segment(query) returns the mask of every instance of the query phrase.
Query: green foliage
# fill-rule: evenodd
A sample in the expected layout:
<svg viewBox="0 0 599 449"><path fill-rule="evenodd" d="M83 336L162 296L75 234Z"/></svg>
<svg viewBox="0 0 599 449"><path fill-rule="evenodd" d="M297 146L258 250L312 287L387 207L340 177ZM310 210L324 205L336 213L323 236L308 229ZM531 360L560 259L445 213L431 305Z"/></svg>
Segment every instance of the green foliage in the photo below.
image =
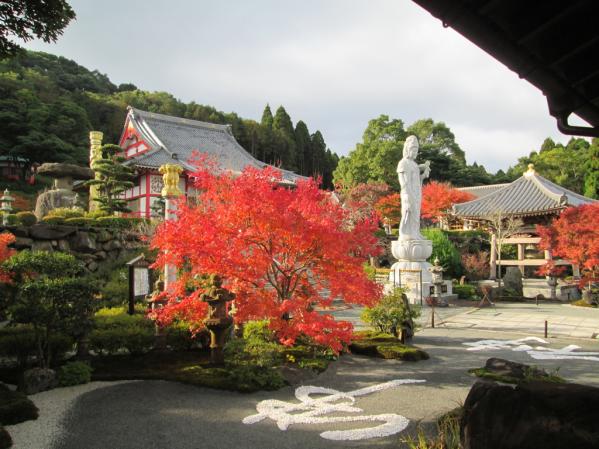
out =
<svg viewBox="0 0 599 449"><path fill-rule="evenodd" d="M421 426L418 426L416 437L409 436L401 441L406 444L409 449L462 449L460 434L460 423L463 412L463 407L461 406L437 418L437 436L433 438L428 438Z"/></svg>
<svg viewBox="0 0 599 449"><path fill-rule="evenodd" d="M575 192L589 196L597 199L597 176L599 165L597 158L599 154L599 139L595 138L590 144L586 139L573 137L565 146L561 143L556 143L547 138L539 151L533 151L527 156L519 158L517 164L508 170L508 176L519 177L528 169L528 165L532 163L536 172L547 179Z"/></svg>
<svg viewBox="0 0 599 449"><path fill-rule="evenodd" d="M88 363L76 361L74 362L69 362L61 367L58 374L59 384L62 386L70 386L88 383L91 381L92 368Z"/></svg>
<svg viewBox="0 0 599 449"><path fill-rule="evenodd" d="M418 120L405 130L403 120L391 119L386 115L382 115L377 118L369 121L362 140L348 156L341 159L334 173L335 184L340 183L351 186L371 181L384 182L396 191L400 190L396 170L397 163L402 157L403 145L407 136L413 134L417 136L420 144L420 150L417 160L420 164L425 160L431 161L431 179L439 181L448 181L457 186L488 184L492 181L491 177L482 166L475 164L467 165L463 151L455 141L455 136L443 122L435 122L431 119Z"/></svg>
<svg viewBox="0 0 599 449"><path fill-rule="evenodd" d="M34 420L38 418L38 410L34 403L24 394L20 392L10 390L2 384L0 384L0 424L5 425L13 425L30 420Z"/></svg>
<svg viewBox="0 0 599 449"><path fill-rule="evenodd" d="M69 23L75 17L75 13L66 0L56 0L49 3L41 3L22 0L13 0L9 2L3 2L0 16L2 20L2 32L0 36L0 59L17 55L21 49L17 43L9 39L9 37L16 37L25 42L37 37L47 43L55 42Z"/></svg>
<svg viewBox="0 0 599 449"><path fill-rule="evenodd" d="M127 229L131 228L136 225L143 222L147 222L147 220L141 218L133 217L104 216L101 216L96 219L97 224L101 227L105 227L113 229Z"/></svg>
<svg viewBox="0 0 599 449"><path fill-rule="evenodd" d="M105 307L114 307L119 306L127 302L129 298L128 272L127 268L121 268L113 271L110 276L107 282L101 287L100 291L102 299L102 305Z"/></svg>
<svg viewBox="0 0 599 449"><path fill-rule="evenodd" d="M380 333L369 331L355 332L355 338L350 346L350 350L354 353L374 357L389 359L398 359L406 361L418 361L428 359L429 355L424 351L418 348L401 344L394 335L387 333Z"/></svg>
<svg viewBox="0 0 599 449"><path fill-rule="evenodd" d="M60 217L66 219L75 218L79 218L84 216L84 211L80 208L74 208L60 207L62 208L57 208L50 210L48 214L43 218L50 217Z"/></svg>
<svg viewBox="0 0 599 449"><path fill-rule="evenodd" d="M37 359L41 366L50 366L53 354L53 336L64 334L76 338L85 335L91 327L91 318L95 304L96 285L88 278L82 277L82 265L71 255L55 252L38 252L22 251L3 263L3 268L13 273L14 282L8 290L9 296L7 311L11 322L31 325L34 332L37 350Z"/></svg>
<svg viewBox="0 0 599 449"><path fill-rule="evenodd" d="M30 358L37 355L38 351L36 336L34 329L31 325L11 325L0 329L0 356L15 359L20 370L25 369ZM74 345L73 338L61 333L56 333L50 336L51 360L58 361L62 360L66 353L72 350Z"/></svg>
<svg viewBox="0 0 599 449"><path fill-rule="evenodd" d="M461 258L459 253L456 247L449 239L446 233L440 229L432 228L422 230L423 236L433 242L433 251L431 257L427 260L432 264L437 257L439 259L440 263L445 269L444 275L453 278L459 278L463 273Z"/></svg>
<svg viewBox="0 0 599 449"><path fill-rule="evenodd" d="M18 222L24 226L31 226L37 223L37 219L34 213L28 211L24 211L22 212L18 212L16 215Z"/></svg>
<svg viewBox="0 0 599 449"><path fill-rule="evenodd" d="M475 286L468 284L462 285L453 285L453 293L458 295L458 298L463 299L468 299L475 298L477 294L477 290Z"/></svg>
<svg viewBox="0 0 599 449"><path fill-rule="evenodd" d="M400 288L395 288L392 292L384 296L377 305L371 308L365 308L362 314L361 318L380 332L393 334L397 337L401 330L402 324L408 321L416 319L420 315L420 311L413 307L406 307L405 303L402 297L404 290Z"/></svg>
<svg viewBox="0 0 599 449"><path fill-rule="evenodd" d="M4 216L6 216L6 220L8 225L10 226L14 226L19 224L18 218L16 214L6 214L2 212L0 212L0 223L4 222L3 221Z"/></svg>
<svg viewBox="0 0 599 449"><path fill-rule="evenodd" d="M68 218L64 220L64 224L71 226L94 227L98 226L97 220L87 217L76 217L74 218Z"/></svg>
<svg viewBox="0 0 599 449"><path fill-rule="evenodd" d="M65 223L65 219L64 217L52 216L47 216L43 218L42 218L41 222L50 225L64 225Z"/></svg>
<svg viewBox="0 0 599 449"><path fill-rule="evenodd" d="M18 253L3 263L3 268L12 273L16 282L22 282L33 277L46 277L50 278L67 277L74 277L83 274L83 265L73 256L69 254L58 252L31 251L25 250Z"/></svg>
<svg viewBox="0 0 599 449"><path fill-rule="evenodd" d="M91 167L94 171L95 175L95 179L86 182L86 186L94 186L97 190L97 196L94 200L98 203L98 208L108 214L113 214L116 212L129 212L127 205L127 201L120 196L128 189L134 186L135 172L133 168L123 164L125 158L120 156L122 149L118 145L106 144L101 147L102 157L92 161Z"/></svg>
<svg viewBox="0 0 599 449"><path fill-rule="evenodd" d="M166 339L167 346L176 351L186 351L191 349L196 345L196 341L192 336L190 329L190 324L185 322L176 322L163 329Z"/></svg>
<svg viewBox="0 0 599 449"><path fill-rule="evenodd" d="M94 329L90 334L89 338L90 348L100 354L118 354L123 348L131 354L136 355L142 354L151 349L155 341L155 336L154 323L141 313L136 313L130 316L125 307L102 308L94 315Z"/></svg>
<svg viewBox="0 0 599 449"><path fill-rule="evenodd" d="M254 342L258 343L265 342L275 342L276 338L274 333L269 327L269 320L258 320L254 321L249 321L243 325L243 338L248 341L253 343Z"/></svg>

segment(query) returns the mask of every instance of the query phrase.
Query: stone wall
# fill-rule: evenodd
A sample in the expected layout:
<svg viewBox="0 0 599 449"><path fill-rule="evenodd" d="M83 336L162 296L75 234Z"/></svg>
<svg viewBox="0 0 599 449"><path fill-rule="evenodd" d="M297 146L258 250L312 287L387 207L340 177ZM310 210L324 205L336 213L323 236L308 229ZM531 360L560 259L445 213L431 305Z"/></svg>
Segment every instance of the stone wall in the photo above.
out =
<svg viewBox="0 0 599 449"><path fill-rule="evenodd" d="M16 240L12 246L18 250L29 249L35 251L59 251L72 254L84 263L87 270L94 273L102 263L116 260L128 251L135 252L141 252L148 244L140 240L140 235L127 230L100 228L94 228L58 225L37 224L29 227L19 226L0 226L0 233L7 231L15 235Z"/></svg>

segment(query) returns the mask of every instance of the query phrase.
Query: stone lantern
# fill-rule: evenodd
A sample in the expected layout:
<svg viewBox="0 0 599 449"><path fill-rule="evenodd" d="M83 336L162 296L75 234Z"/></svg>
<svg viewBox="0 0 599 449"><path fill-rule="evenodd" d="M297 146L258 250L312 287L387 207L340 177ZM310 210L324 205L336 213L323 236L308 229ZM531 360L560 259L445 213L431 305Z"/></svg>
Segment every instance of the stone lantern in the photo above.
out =
<svg viewBox="0 0 599 449"><path fill-rule="evenodd" d="M235 295L222 287L222 280L220 276L216 275L211 275L209 279L208 288L200 297L201 300L208 303L209 308L208 317L205 321L205 325L210 332L211 338L210 346L211 352L211 362L216 365L220 365L224 364L224 354L223 350L226 337L228 333L227 331L233 323L233 319L227 312L226 303L234 299Z"/></svg>
<svg viewBox="0 0 599 449"><path fill-rule="evenodd" d="M12 204L14 201L14 197L11 196L9 190L5 189L3 196L0 199L0 209L3 213L2 223L4 226L8 225L8 216L12 211Z"/></svg>
<svg viewBox="0 0 599 449"><path fill-rule="evenodd" d="M431 282L434 287L435 297L433 301L440 306L447 306L447 301L441 301L442 287L445 283L443 279L443 273L445 270L440 264L439 258L435 258L433 266L427 269L431 274Z"/></svg>

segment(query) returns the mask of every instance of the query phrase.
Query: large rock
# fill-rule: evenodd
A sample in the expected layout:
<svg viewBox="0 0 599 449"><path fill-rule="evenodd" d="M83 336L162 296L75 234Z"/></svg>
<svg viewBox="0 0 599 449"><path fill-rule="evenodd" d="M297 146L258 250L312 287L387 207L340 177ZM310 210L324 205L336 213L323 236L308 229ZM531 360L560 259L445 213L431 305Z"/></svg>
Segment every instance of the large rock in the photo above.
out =
<svg viewBox="0 0 599 449"><path fill-rule="evenodd" d="M21 391L28 395L33 394L55 388L58 384L57 376L55 371L51 369L38 368L34 368L25 371L23 374L22 382L20 386Z"/></svg>
<svg viewBox="0 0 599 449"><path fill-rule="evenodd" d="M53 250L53 246L51 242L52 241L42 240L40 241L33 241L32 245L31 247L32 251L43 251L52 252Z"/></svg>
<svg viewBox="0 0 599 449"><path fill-rule="evenodd" d="M49 225L43 224L37 224L32 226L29 231L30 235L33 239L44 240L57 240L62 239L71 235L76 232L76 228L68 226Z"/></svg>
<svg viewBox="0 0 599 449"><path fill-rule="evenodd" d="M599 447L599 388L573 384L562 384L547 382L537 382L523 383L515 387L484 381L475 383L466 399L461 424L461 438L464 449L522 449L526 448L553 449L595 449Z"/></svg>
<svg viewBox="0 0 599 449"><path fill-rule="evenodd" d="M485 370L497 375L523 381L534 376L536 378L549 376L544 370L508 360L497 358L489 358L485 365Z"/></svg>
<svg viewBox="0 0 599 449"><path fill-rule="evenodd" d="M77 198L76 193L68 189L61 188L47 191L42 193L37 197L35 210L35 214L38 220L40 220L52 210L58 208L70 208L74 206Z"/></svg>
<svg viewBox="0 0 599 449"><path fill-rule="evenodd" d="M15 241L13 245L17 250L28 249L32 248L33 241L31 238L23 237L16 237Z"/></svg>
<svg viewBox="0 0 599 449"><path fill-rule="evenodd" d="M512 290L515 294L519 296L523 296L523 291L522 274L518 267L508 267L505 275L503 279L504 284L504 288Z"/></svg>
<svg viewBox="0 0 599 449"><path fill-rule="evenodd" d="M103 244L102 249L105 251L110 251L122 248L122 244L117 240L112 240L108 242Z"/></svg>
<svg viewBox="0 0 599 449"><path fill-rule="evenodd" d="M69 241L70 248L74 251L84 253L93 253L97 250L95 239L92 238L88 232L78 231Z"/></svg>

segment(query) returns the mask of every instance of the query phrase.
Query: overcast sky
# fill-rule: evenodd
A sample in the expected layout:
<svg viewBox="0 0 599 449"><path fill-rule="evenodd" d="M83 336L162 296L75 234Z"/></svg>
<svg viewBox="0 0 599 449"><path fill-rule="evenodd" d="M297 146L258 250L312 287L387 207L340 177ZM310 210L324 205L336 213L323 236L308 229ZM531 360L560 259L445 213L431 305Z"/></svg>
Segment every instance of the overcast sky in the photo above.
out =
<svg viewBox="0 0 599 449"><path fill-rule="evenodd" d="M106 73L115 84L130 82L145 90L167 91L185 102L193 101L259 121L266 102L274 109L283 104L293 121L305 120L311 132L320 129L329 147L340 155L346 155L360 140L368 121L382 114L401 119L408 125L422 117L445 122L454 133L469 162L483 163L488 170L505 169L520 157L539 147L546 136L565 143L570 138L558 133L542 93L450 28L443 28L439 21L410 0L304 0L300 2L268 0L209 1L191 0L101 0L69 0L77 15L56 44L28 43L25 47L65 56L90 69Z"/></svg>

